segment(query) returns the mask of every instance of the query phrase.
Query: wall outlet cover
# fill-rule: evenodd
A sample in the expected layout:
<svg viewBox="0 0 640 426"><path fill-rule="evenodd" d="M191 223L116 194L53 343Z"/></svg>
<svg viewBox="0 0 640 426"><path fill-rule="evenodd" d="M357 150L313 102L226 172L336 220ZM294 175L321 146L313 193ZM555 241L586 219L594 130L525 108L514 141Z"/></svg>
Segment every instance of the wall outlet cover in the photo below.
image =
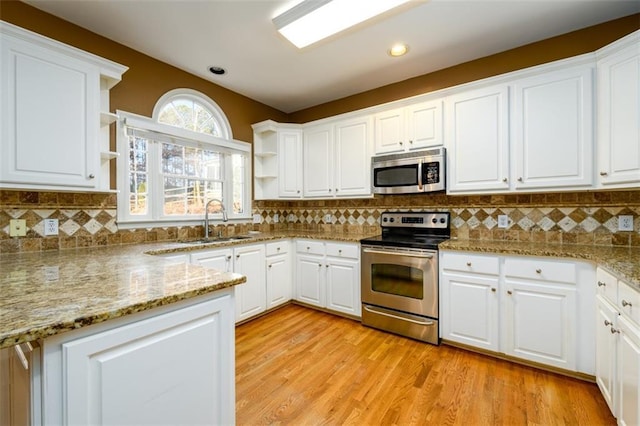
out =
<svg viewBox="0 0 640 426"><path fill-rule="evenodd" d="M253 222L254 224L258 224L261 223L262 217L260 214L254 214L253 217Z"/></svg>
<svg viewBox="0 0 640 426"><path fill-rule="evenodd" d="M618 217L618 230L621 231L634 231L633 216L631 215L621 215L619 216Z"/></svg>
<svg viewBox="0 0 640 426"><path fill-rule="evenodd" d="M59 224L58 219L44 219L44 236L51 236L58 235L59 231L58 226Z"/></svg>
<svg viewBox="0 0 640 426"><path fill-rule="evenodd" d="M15 237L26 236L26 220L20 219L12 219L9 224L10 226L9 233L11 237Z"/></svg>
<svg viewBox="0 0 640 426"><path fill-rule="evenodd" d="M332 221L332 215L330 214L325 214L324 218L324 222L327 223L331 223Z"/></svg>
<svg viewBox="0 0 640 426"><path fill-rule="evenodd" d="M275 213L277 214L274 214L273 219L274 223L279 223L279 214Z"/></svg>
<svg viewBox="0 0 640 426"><path fill-rule="evenodd" d="M507 228L509 223L509 220L508 215L499 215L498 218L498 228Z"/></svg>

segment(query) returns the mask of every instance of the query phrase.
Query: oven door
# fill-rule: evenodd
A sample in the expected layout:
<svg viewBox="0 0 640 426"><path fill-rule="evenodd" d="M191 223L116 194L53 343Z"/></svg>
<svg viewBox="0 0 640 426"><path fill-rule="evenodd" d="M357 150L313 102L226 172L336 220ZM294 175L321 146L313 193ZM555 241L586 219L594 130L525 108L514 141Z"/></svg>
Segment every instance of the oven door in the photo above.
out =
<svg viewBox="0 0 640 426"><path fill-rule="evenodd" d="M388 248L380 246L372 246L362 245L361 265L361 295L363 303L391 309L417 315L438 318L438 260L437 251L408 248Z"/></svg>

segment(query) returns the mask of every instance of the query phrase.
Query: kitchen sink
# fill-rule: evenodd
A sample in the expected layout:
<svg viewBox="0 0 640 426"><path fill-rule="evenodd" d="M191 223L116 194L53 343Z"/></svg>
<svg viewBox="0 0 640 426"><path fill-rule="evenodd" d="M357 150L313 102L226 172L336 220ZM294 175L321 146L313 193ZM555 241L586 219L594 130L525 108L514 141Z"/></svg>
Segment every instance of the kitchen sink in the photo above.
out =
<svg viewBox="0 0 640 426"><path fill-rule="evenodd" d="M180 241L178 243L187 244L209 244L221 242L229 242L243 240L252 238L251 236L241 235L236 236L222 237L210 237L206 239L204 238L196 240Z"/></svg>

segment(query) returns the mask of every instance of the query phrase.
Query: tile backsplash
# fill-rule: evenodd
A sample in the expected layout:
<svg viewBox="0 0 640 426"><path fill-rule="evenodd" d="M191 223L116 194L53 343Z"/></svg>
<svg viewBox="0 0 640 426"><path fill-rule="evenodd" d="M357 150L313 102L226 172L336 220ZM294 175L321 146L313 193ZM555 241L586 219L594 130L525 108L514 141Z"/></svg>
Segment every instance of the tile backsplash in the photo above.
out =
<svg viewBox="0 0 640 426"><path fill-rule="evenodd" d="M461 196L449 196L442 194L395 196L378 196L366 199L295 201L253 201L253 213L261 216L261 223L237 223L216 227L225 235L241 234L251 230L288 230L327 231L339 233L369 234L379 232L379 216L385 210L437 210L450 212L452 236L457 238L488 239L575 244L631 246L640 246L640 190L620 191ZM0 253L49 250L197 238L203 235L203 226L189 226L118 230L115 194L20 191L16 190L0 190ZM10 219L26 219L27 237L9 237L9 223ZM59 236L44 236L44 221L47 217L59 220ZM618 215L631 215L634 219L634 231L618 231ZM509 219L508 228L497 228L498 215L507 215Z"/></svg>

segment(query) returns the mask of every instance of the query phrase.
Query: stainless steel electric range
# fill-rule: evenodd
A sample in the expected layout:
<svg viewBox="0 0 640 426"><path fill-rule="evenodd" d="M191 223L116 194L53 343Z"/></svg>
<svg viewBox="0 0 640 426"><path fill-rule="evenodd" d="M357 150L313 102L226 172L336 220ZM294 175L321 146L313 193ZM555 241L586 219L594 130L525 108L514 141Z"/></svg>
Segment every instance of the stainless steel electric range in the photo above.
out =
<svg viewBox="0 0 640 426"><path fill-rule="evenodd" d="M361 274L362 324L437 345L439 343L438 310L439 306L438 261L438 243L450 238L450 214L446 212L408 212L384 212L381 217L382 235L361 240Z"/></svg>

